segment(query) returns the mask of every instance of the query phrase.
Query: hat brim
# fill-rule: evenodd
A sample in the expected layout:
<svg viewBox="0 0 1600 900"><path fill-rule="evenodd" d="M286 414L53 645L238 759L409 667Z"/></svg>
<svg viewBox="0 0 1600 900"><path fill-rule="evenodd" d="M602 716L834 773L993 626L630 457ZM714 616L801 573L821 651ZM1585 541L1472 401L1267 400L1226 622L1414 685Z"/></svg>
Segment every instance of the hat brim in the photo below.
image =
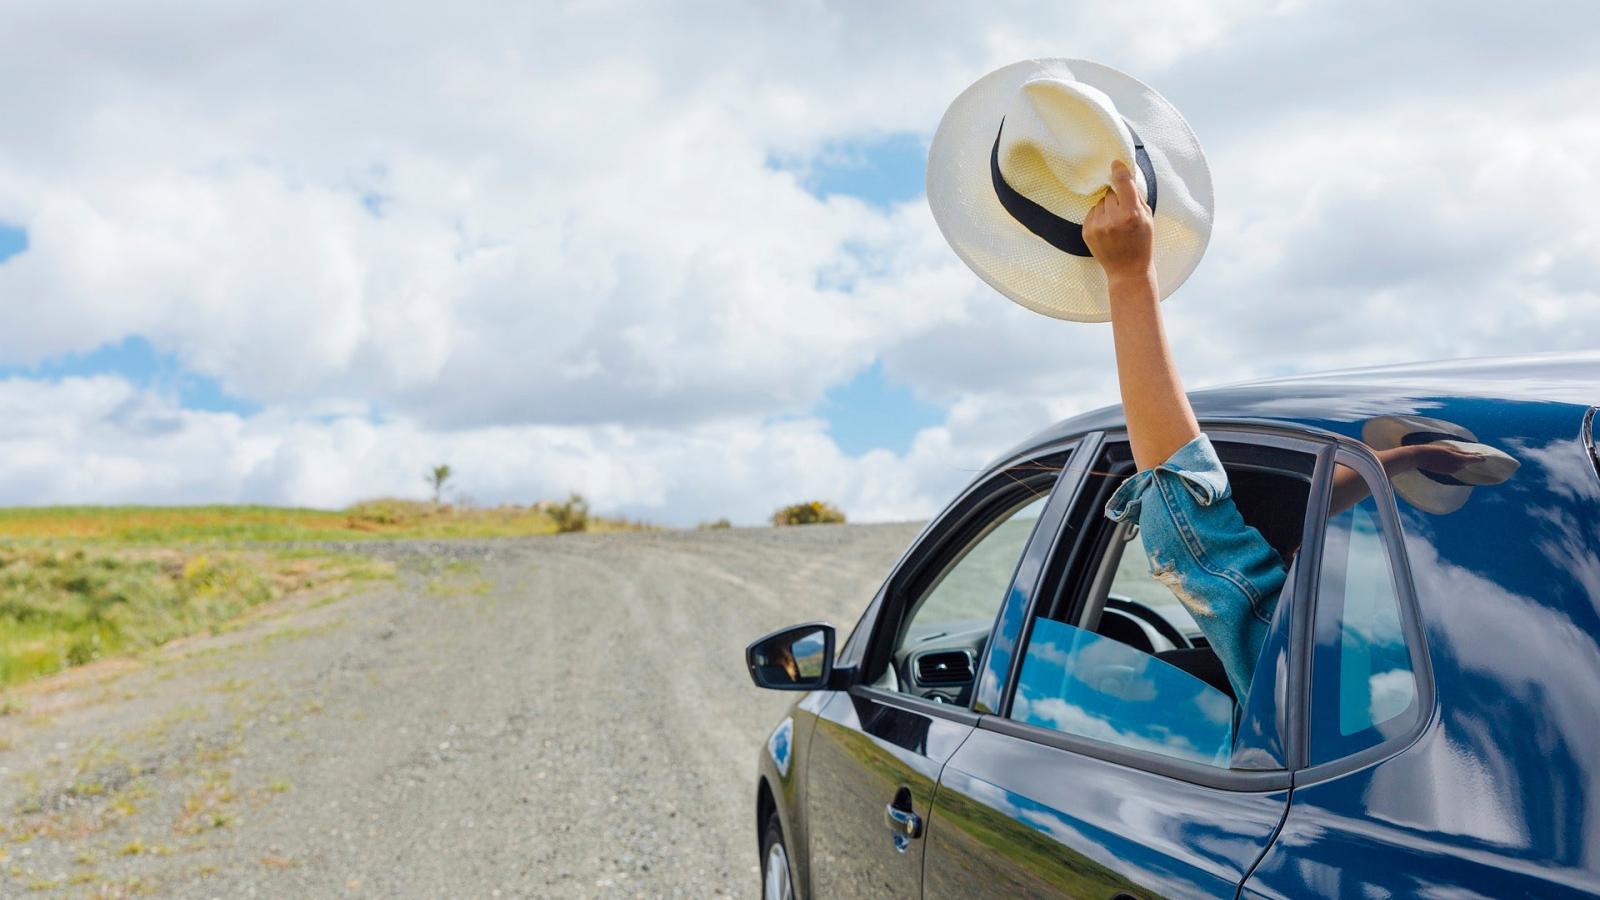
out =
<svg viewBox="0 0 1600 900"><path fill-rule="evenodd" d="M1101 322L1110 319L1105 274L1096 260L1061 251L1027 229L1006 211L995 193L989 162L1002 116L1022 83L1043 72L1069 70L1073 78L1105 93L1143 142L1160 188L1154 218L1155 263L1160 296L1165 299L1185 281L1198 265L1210 238L1214 202L1209 168L1193 131L1171 103L1148 86L1122 72L1092 62L1070 59L1038 59L1015 63L984 76L957 97L944 115L930 147L925 190L937 225L958 256L989 285L1018 304L1045 315L1072 321Z"/></svg>
<svg viewBox="0 0 1600 900"><path fill-rule="evenodd" d="M1468 443L1478 443L1477 435L1464 427L1449 421L1413 415L1390 415L1373 417L1363 425L1362 442L1375 450L1385 450L1402 446L1409 435L1420 433L1448 435L1453 439Z"/></svg>
<svg viewBox="0 0 1600 900"><path fill-rule="evenodd" d="M1453 513L1464 505L1472 494L1472 486L1440 484L1418 471L1410 471L1393 475L1390 480L1395 492L1412 505L1426 512L1438 515Z"/></svg>
<svg viewBox="0 0 1600 900"><path fill-rule="evenodd" d="M1473 432L1452 422L1418 416L1379 416L1368 421L1363 428L1363 441L1376 452L1403 446L1407 437L1419 433L1452 436L1444 439L1455 444L1484 450L1504 458L1500 451L1479 443ZM1417 470L1393 475L1389 481L1396 493L1412 505L1426 512L1439 515L1453 513L1464 505L1472 494L1472 484L1448 484L1437 481Z"/></svg>

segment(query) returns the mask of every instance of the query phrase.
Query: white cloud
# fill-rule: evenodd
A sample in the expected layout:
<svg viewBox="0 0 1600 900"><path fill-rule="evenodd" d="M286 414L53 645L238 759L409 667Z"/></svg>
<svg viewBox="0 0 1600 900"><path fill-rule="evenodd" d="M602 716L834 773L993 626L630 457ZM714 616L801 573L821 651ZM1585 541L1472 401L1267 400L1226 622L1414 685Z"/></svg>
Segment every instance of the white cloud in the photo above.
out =
<svg viewBox="0 0 1600 900"><path fill-rule="evenodd" d="M0 14L0 79L18 88L0 97L0 219L27 227L31 249L0 266L0 365L22 365L138 335L264 409L252 418L187 411L114 379L3 385L4 402L27 410L8 440L31 474L0 482L0 501L244 498L322 504L415 489L417 466L448 456L484 502L586 490L602 505L677 522L727 514L750 521L803 494L839 500L855 518L926 515L987 456L1053 419L1115 398L1108 329L1043 321L995 296L949 254L920 201L885 210L846 198L817 200L768 160L804 157L840 140L932 130L947 101L982 72L1026 55L1087 55L1127 68L1173 97L1197 128L1214 166L1220 210L1209 259L1169 307L1176 351L1193 384L1326 366L1576 346L1600 329L1595 267L1600 181L1586 164L1600 143L1600 120L1589 109L1600 75L1587 43L1600 8L1573 1L1546 16L1444 3L1225 2L1175 11L1171 4L715 4L690 10L657 4L455 3L447 17L422 4L111 3L80 5L14 0ZM821 394L879 357L888 373L951 411L904 456L843 457L810 414Z"/></svg>
<svg viewBox="0 0 1600 900"><path fill-rule="evenodd" d="M1141 722L1115 722L1100 714L1057 697L1047 697L1029 700L1019 695L1015 702L1014 717L1070 734L1078 735L1102 742L1211 764L1224 765L1231 745L1229 722L1207 734L1204 727L1192 729L1194 736L1217 741L1218 747L1198 748L1188 735L1176 734L1163 727Z"/></svg>
<svg viewBox="0 0 1600 900"><path fill-rule="evenodd" d="M1368 688L1369 702L1367 713L1370 721L1375 724L1385 723L1404 712L1416 698L1415 678L1409 669L1392 669L1370 675Z"/></svg>
<svg viewBox="0 0 1600 900"><path fill-rule="evenodd" d="M988 450L962 444L941 427L925 430L904 458L879 450L853 460L839 452L819 420L718 422L686 429L516 425L436 431L404 418L374 422L364 416L298 417L269 412L250 417L182 409L172 397L138 389L119 377L101 376L49 383L19 378L0 380L0 455L8 461L0 476L0 495L25 504L93 502L264 502L336 507L378 495L425 496L421 475L428 466L447 459L458 473L458 489L476 502L530 502L580 490L601 509L659 522L690 523L727 516L748 524L766 519L779 498L830 497L864 521L914 518L960 486L983 461Z"/></svg>

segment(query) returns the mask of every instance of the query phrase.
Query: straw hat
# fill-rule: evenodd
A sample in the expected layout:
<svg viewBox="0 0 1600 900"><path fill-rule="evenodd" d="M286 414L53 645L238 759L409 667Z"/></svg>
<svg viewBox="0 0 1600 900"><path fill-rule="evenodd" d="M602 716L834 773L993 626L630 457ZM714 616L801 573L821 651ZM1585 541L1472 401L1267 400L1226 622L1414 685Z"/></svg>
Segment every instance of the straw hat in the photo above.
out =
<svg viewBox="0 0 1600 900"><path fill-rule="evenodd" d="M956 253L989 285L1025 307L1052 317L1078 321L1109 320L1107 288L1103 271L1082 241L1081 222L1109 187L1111 161L1119 159L1128 165L1154 214L1154 255L1161 298L1170 295L1196 267L1210 238L1214 201L1209 171L1197 139L1178 111L1153 89L1115 69L1078 59L1037 59L1012 64L983 77L957 97L944 116L932 142L926 174L926 194L938 226Z"/></svg>
<svg viewBox="0 0 1600 900"><path fill-rule="evenodd" d="M1394 475L1390 480L1395 492L1416 507L1430 513L1447 514L1455 511L1465 504L1475 486L1500 484L1509 479L1521 465L1517 460L1500 450L1479 442L1472 432L1452 422L1416 416L1383 416L1370 419L1363 428L1363 442L1376 451L1435 442L1446 444L1480 458L1452 474L1447 474L1415 470Z"/></svg>

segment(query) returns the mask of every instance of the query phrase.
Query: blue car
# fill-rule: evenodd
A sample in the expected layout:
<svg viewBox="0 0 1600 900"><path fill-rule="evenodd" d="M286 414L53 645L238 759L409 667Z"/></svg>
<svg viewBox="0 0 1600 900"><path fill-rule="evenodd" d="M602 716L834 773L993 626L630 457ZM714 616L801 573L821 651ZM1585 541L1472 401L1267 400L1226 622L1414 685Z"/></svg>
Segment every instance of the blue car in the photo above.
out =
<svg viewBox="0 0 1600 900"><path fill-rule="evenodd" d="M1600 895L1600 465L1595 449L1600 353L1428 364L1296 377L1197 392L1191 401L1227 470L1240 514L1281 554L1290 574L1247 691L1235 690L1185 605L1151 567L1129 523L1106 519L1105 503L1134 466L1117 407L1066 420L1003 455L934 518L901 558L846 640L821 622L794 626L751 643L746 662L758 686L803 692L762 749L754 809L766 898L864 897L1567 897ZM1496 475L1385 471L1386 448L1449 441L1497 459ZM1363 483L1355 503L1329 500L1340 467Z"/></svg>

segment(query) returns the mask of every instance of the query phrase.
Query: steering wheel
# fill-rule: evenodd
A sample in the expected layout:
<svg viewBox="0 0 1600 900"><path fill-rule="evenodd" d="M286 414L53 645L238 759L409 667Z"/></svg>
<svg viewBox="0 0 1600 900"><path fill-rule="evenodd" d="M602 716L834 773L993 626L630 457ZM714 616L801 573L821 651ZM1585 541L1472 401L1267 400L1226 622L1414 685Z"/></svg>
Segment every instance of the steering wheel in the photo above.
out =
<svg viewBox="0 0 1600 900"><path fill-rule="evenodd" d="M1175 648L1184 649L1193 647L1188 639L1168 620L1147 606L1122 596L1110 595L1106 601L1106 607L1137 618L1151 627Z"/></svg>

